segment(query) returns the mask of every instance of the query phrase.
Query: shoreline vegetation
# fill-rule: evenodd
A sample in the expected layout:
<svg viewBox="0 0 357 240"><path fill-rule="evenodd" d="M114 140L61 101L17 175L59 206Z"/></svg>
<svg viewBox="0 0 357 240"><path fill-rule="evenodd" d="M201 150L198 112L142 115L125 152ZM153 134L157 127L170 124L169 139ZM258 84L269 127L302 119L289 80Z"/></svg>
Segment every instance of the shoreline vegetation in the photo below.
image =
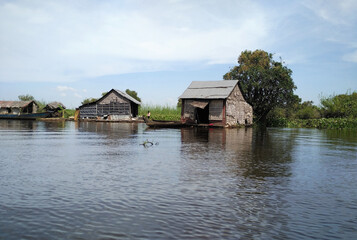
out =
<svg viewBox="0 0 357 240"><path fill-rule="evenodd" d="M357 129L357 118L335 118L301 119L291 119L283 117L269 117L266 122L265 126L270 127L295 128L306 128L329 129ZM168 106L152 105L144 105L139 108L139 116L146 116L149 110L152 118L156 120L165 121L179 121L181 117L181 108L179 107ZM67 119L74 116L75 109L65 109L65 113L64 118ZM255 126L259 125L259 123L255 123Z"/></svg>
<svg viewBox="0 0 357 240"><path fill-rule="evenodd" d="M151 118L155 120L170 121L180 121L181 117L181 107L167 106L169 105L164 106L156 105L147 105L143 104L143 105L139 107L139 116L147 116L149 110L151 114Z"/></svg>
<svg viewBox="0 0 357 240"><path fill-rule="evenodd" d="M271 127L295 128L307 128L328 129L357 129L357 119L339 118L332 118L310 119L295 119L279 118L276 118L272 119L268 119L266 126Z"/></svg>
<svg viewBox="0 0 357 240"><path fill-rule="evenodd" d="M267 117L266 126L273 127L303 128L333 129L357 129L357 92L348 91L346 94L332 95L328 97L320 97L320 106L315 106L312 101L306 101L302 103L299 102L288 105L283 108L276 108L271 111Z"/></svg>
<svg viewBox="0 0 357 240"><path fill-rule="evenodd" d="M336 95L332 95L328 97L320 97L320 106L313 105L313 101L306 101L301 103L301 100L288 104L284 107L277 107L270 111L264 123L256 120L253 126L279 127L290 128L306 128L329 129L357 129L357 91L352 92L350 91L345 94ZM179 103L177 106L168 106L143 104L139 108L139 116L147 116L148 111L150 111L152 119L164 121L179 121L181 118L181 107ZM72 118L75 114L76 109L64 109L64 114L62 119L67 119ZM39 112L45 111L43 109L46 104L44 101L36 101L40 107L39 108Z"/></svg>

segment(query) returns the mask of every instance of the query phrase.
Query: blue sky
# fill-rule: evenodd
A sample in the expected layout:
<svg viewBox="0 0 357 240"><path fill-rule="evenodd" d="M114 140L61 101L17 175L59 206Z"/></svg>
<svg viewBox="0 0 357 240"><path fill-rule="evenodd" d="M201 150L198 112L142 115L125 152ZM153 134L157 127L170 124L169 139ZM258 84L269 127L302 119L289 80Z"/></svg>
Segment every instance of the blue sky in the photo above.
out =
<svg viewBox="0 0 357 240"><path fill-rule="evenodd" d="M73 108L78 107L84 98L97 97L113 88L121 90L129 89L137 91L144 104L175 105L179 96L192 81L209 80L221 80L223 75L237 64L237 59L242 51L261 49L274 54L277 61L280 56L293 73L293 78L297 88L296 92L304 101L311 100L318 105L320 96L327 96L357 90L357 0L310 0L290 1L198 0L153 0L131 1L109 0L98 1L34 0L0 0L0 100L17 100L18 95L31 94L38 100L47 101L60 101L68 107Z"/></svg>

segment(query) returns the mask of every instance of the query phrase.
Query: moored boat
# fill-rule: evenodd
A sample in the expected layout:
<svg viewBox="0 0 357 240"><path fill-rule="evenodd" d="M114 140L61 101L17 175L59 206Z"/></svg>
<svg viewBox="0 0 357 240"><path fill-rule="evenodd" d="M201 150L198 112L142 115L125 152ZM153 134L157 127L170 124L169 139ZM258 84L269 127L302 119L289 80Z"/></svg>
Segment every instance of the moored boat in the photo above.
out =
<svg viewBox="0 0 357 240"><path fill-rule="evenodd" d="M49 112L44 112L40 113L30 113L12 114L0 114L0 119L11 119L28 120L34 120L40 118L45 118L49 116L50 116L51 113Z"/></svg>
<svg viewBox="0 0 357 240"><path fill-rule="evenodd" d="M180 121L160 121L146 118L145 116L144 119L144 120L147 126L153 128L180 128L186 126L185 124Z"/></svg>

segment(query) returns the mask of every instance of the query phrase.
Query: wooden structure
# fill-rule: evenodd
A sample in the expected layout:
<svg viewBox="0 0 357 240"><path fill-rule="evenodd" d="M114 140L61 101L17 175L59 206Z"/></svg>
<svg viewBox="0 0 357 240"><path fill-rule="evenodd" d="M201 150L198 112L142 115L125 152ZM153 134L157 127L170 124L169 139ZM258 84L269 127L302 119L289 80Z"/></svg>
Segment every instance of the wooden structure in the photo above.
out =
<svg viewBox="0 0 357 240"><path fill-rule="evenodd" d="M0 114L4 115L5 114L13 115L14 114L16 115L32 113L37 113L38 107L37 103L36 102L32 100L33 101L0 101Z"/></svg>
<svg viewBox="0 0 357 240"><path fill-rule="evenodd" d="M31 120L39 118L44 118L49 116L49 112L45 112L37 113L38 107L37 103L34 101L0 101L0 119L31 119Z"/></svg>
<svg viewBox="0 0 357 240"><path fill-rule="evenodd" d="M208 124L212 126L224 126L247 125L251 125L253 121L253 113L252 106L245 101L238 85L238 80L223 80L221 81L193 81L190 85L180 97L182 101L181 123L185 123Z"/></svg>
<svg viewBox="0 0 357 240"><path fill-rule="evenodd" d="M85 104L79 107L79 115L80 119L96 119L119 120L127 120L137 116L138 114L138 107L141 103L126 93L119 90L112 89L106 94L95 102Z"/></svg>
<svg viewBox="0 0 357 240"><path fill-rule="evenodd" d="M59 117L63 116L63 110L67 108L61 103L59 102L50 102L52 103L48 103L44 108L46 111L51 112L51 116L54 117Z"/></svg>
<svg viewBox="0 0 357 240"><path fill-rule="evenodd" d="M144 117L144 121L148 127L153 128L179 128L187 126L180 121L161 121L149 119L146 117Z"/></svg>

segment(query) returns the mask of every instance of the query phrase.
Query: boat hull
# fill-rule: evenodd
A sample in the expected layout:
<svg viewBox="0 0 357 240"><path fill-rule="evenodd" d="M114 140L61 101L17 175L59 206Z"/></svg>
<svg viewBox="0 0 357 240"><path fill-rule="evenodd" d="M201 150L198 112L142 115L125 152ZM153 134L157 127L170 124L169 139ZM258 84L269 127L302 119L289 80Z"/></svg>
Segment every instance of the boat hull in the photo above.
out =
<svg viewBox="0 0 357 240"><path fill-rule="evenodd" d="M186 126L186 125L179 121L160 121L149 119L145 117L144 120L147 126L151 128L180 128Z"/></svg>
<svg viewBox="0 0 357 240"><path fill-rule="evenodd" d="M25 114L27 113L16 115L18 114L0 114L0 119L11 119L28 120L34 120L38 118L45 118L49 116L50 116L51 113L49 112L45 112L43 113L31 113Z"/></svg>

